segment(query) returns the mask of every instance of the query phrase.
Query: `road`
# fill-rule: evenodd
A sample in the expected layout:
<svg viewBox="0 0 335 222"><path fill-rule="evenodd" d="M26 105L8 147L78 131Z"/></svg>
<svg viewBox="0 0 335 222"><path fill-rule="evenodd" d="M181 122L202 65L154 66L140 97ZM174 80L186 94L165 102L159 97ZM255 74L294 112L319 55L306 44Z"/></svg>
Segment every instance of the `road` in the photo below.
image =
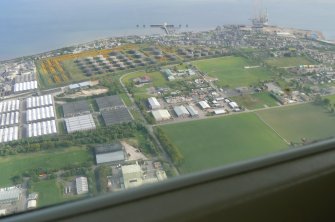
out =
<svg viewBox="0 0 335 222"><path fill-rule="evenodd" d="M152 137L160 150L162 154L164 159L169 162L172 167L173 165L173 170L177 173L175 174L179 174L179 172L177 168L174 165L170 157L162 146L160 142L154 133L153 128L153 126L149 124L142 114L134 99L124 84L122 80L127 76L137 72L132 72L124 75L119 78L119 81L122 87L131 101L134 105L134 109L140 114L141 119L149 133Z"/></svg>

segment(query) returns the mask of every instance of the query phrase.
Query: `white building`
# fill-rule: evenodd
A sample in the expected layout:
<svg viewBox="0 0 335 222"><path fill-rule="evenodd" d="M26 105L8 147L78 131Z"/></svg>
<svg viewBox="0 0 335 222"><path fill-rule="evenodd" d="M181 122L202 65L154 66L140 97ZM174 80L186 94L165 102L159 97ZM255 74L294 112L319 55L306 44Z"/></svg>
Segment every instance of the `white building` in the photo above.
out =
<svg viewBox="0 0 335 222"><path fill-rule="evenodd" d="M200 101L199 104L201 108L205 110L205 109L209 109L210 107L210 105L205 101Z"/></svg>
<svg viewBox="0 0 335 222"><path fill-rule="evenodd" d="M225 109L215 109L214 112L215 115L219 115L226 114L227 113Z"/></svg>
<svg viewBox="0 0 335 222"><path fill-rule="evenodd" d="M199 113L194 107L190 105L191 106L188 106L186 107L188 111L191 115L193 117L195 117L199 115Z"/></svg>
<svg viewBox="0 0 335 222"><path fill-rule="evenodd" d="M235 102L230 102L229 105L232 109L236 109L239 108L238 104Z"/></svg>
<svg viewBox="0 0 335 222"><path fill-rule="evenodd" d="M161 107L160 103L158 101L155 97L152 97L148 99L149 105L151 109L160 109Z"/></svg>
<svg viewBox="0 0 335 222"><path fill-rule="evenodd" d="M167 111L169 110L153 110L152 113L153 116L157 122L171 119L171 116L169 112Z"/></svg>
<svg viewBox="0 0 335 222"><path fill-rule="evenodd" d="M88 185L87 178L85 177L77 177L76 180L76 190L78 195L79 195L83 194L88 193Z"/></svg>
<svg viewBox="0 0 335 222"><path fill-rule="evenodd" d="M174 107L174 110L177 116L180 117L186 117L190 115L190 114L187 109L183 106L178 106Z"/></svg>
<svg viewBox="0 0 335 222"><path fill-rule="evenodd" d="M140 166L136 161L136 164L123 166L121 168L125 189L127 189L140 186L143 184L143 172Z"/></svg>

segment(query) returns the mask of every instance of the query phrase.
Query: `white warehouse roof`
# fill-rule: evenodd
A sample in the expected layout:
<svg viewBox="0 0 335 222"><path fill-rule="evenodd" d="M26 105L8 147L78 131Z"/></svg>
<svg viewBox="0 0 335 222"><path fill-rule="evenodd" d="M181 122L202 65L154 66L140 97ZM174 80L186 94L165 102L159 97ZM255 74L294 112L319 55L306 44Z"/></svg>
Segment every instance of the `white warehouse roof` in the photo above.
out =
<svg viewBox="0 0 335 222"><path fill-rule="evenodd" d="M161 107L160 103L158 101L155 97L152 97L148 99L149 104L152 109L157 109Z"/></svg>
<svg viewBox="0 0 335 222"><path fill-rule="evenodd" d="M76 180L76 190L78 195L88 193L88 185L87 178L85 177L77 177Z"/></svg>
<svg viewBox="0 0 335 222"><path fill-rule="evenodd" d="M190 114L184 106L177 106L173 108L175 109L174 110L176 114L178 117L183 116L189 116Z"/></svg>
<svg viewBox="0 0 335 222"><path fill-rule="evenodd" d="M209 104L205 101L200 101L199 104L200 105L202 109L206 109L210 108Z"/></svg>
<svg viewBox="0 0 335 222"><path fill-rule="evenodd" d="M188 106L186 107L188 111L191 115L193 117L194 116L198 116L199 114L199 112L192 106Z"/></svg>
<svg viewBox="0 0 335 222"><path fill-rule="evenodd" d="M214 113L217 115L226 114L227 113L225 109L216 109L215 111L214 109Z"/></svg>
<svg viewBox="0 0 335 222"><path fill-rule="evenodd" d="M92 114L88 114L90 115L76 116L77 117L66 118L65 121L68 134L69 133L75 132L78 131L82 131L89 130L97 128L96 127Z"/></svg>
<svg viewBox="0 0 335 222"><path fill-rule="evenodd" d="M239 108L238 104L235 102L230 102L229 105L231 108L236 109L234 108Z"/></svg>
<svg viewBox="0 0 335 222"><path fill-rule="evenodd" d="M152 115L153 115L156 121L161 121L170 119L171 117L170 112L169 114L168 110L154 110L153 112L152 110Z"/></svg>

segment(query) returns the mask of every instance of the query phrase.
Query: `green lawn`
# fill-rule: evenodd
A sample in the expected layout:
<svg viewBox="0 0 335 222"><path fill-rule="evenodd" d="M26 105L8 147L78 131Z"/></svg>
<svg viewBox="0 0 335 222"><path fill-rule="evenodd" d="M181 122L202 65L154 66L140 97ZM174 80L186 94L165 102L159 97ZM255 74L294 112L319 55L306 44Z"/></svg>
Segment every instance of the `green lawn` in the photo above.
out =
<svg viewBox="0 0 335 222"><path fill-rule="evenodd" d="M44 180L46 181L42 181L34 183L33 182L32 188L32 192L36 192L39 194L38 203L38 207L41 207L59 203L64 201L62 191L59 185L60 184L57 184L55 180Z"/></svg>
<svg viewBox="0 0 335 222"><path fill-rule="evenodd" d="M23 154L19 154L11 156L1 157L0 160L1 177L0 178L0 187L8 186L11 185L11 178L17 175L21 175L23 172L38 168L49 168L58 169L62 168L71 164L75 164L79 165L88 161L92 162L92 157L90 153L84 148L75 147L62 150L56 150L44 151L36 153Z"/></svg>
<svg viewBox="0 0 335 222"><path fill-rule="evenodd" d="M266 93L260 93L249 95L245 95L231 98L239 104L248 109L251 110L269 107L279 106L278 105L276 101L270 94L265 92Z"/></svg>
<svg viewBox="0 0 335 222"><path fill-rule="evenodd" d="M300 142L303 137L309 141L321 139L325 139L329 137L335 136L335 115L327 112L325 108L311 104L304 104L300 105L292 106L270 110L262 111L258 112L263 119L275 129L278 133L289 141Z"/></svg>
<svg viewBox="0 0 335 222"><path fill-rule="evenodd" d="M195 121L184 123L161 126L171 140L180 150L185 159L179 170L183 173L187 173L202 170L249 159L261 156L287 148L288 146L276 133L267 126L254 114L249 113L205 120Z"/></svg>
<svg viewBox="0 0 335 222"><path fill-rule="evenodd" d="M272 78L271 72L266 69L261 67L257 68L253 68L247 69L244 67L249 66L256 66L260 64L254 64L250 62L246 59L239 57L227 56L229 57L224 57L205 60L196 61L192 63L200 70L206 73L210 76L214 77L219 78L218 85L223 86L235 87L246 86L252 85L257 83L262 80L268 80Z"/></svg>
<svg viewBox="0 0 335 222"><path fill-rule="evenodd" d="M77 82L82 80L86 80L90 78L84 75L84 74L77 66L74 62L73 60L65 60L67 61L63 61L62 64L65 70L70 74L71 78L70 82Z"/></svg>
<svg viewBox="0 0 335 222"><path fill-rule="evenodd" d="M265 62L269 65L277 67L288 67L304 65L311 65L316 63L304 57L283 57L281 58L275 58L266 60Z"/></svg>

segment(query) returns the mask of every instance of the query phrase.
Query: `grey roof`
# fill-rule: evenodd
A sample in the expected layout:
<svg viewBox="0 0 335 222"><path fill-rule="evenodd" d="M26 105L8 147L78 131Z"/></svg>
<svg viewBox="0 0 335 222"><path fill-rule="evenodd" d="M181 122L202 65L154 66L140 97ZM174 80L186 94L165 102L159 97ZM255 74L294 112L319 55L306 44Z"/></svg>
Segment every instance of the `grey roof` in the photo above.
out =
<svg viewBox="0 0 335 222"><path fill-rule="evenodd" d="M66 118L65 120L67 131L68 133L72 133L72 132L89 130L94 129L96 128L95 121L94 123L93 117L90 113L89 115L78 116L76 117Z"/></svg>
<svg viewBox="0 0 335 222"><path fill-rule="evenodd" d="M117 95L113 95L115 96L109 96L98 98L96 100L97 104L99 108L99 110L102 110L108 108L116 108L123 107L125 106L123 102L119 96Z"/></svg>
<svg viewBox="0 0 335 222"><path fill-rule="evenodd" d="M125 160L125 156L123 150L119 151L113 152L110 153L98 154L96 156L96 160L97 164L105 163L109 163L123 161Z"/></svg>
<svg viewBox="0 0 335 222"><path fill-rule="evenodd" d="M63 110L64 116L72 116L77 115L81 113L88 112L90 112L89 106L87 102L88 101L83 100L81 101L74 102L70 103L67 103L63 105Z"/></svg>
<svg viewBox="0 0 335 222"><path fill-rule="evenodd" d="M111 144L107 144L97 145L94 150L95 150L95 154L101 154L114 152L119 151L123 149L121 144L119 143L115 143Z"/></svg>
<svg viewBox="0 0 335 222"><path fill-rule="evenodd" d="M106 111L102 111L101 113L105 123L107 126L124 123L131 122L133 119L127 108L123 107L124 108L115 109Z"/></svg>
<svg viewBox="0 0 335 222"><path fill-rule="evenodd" d="M11 187L9 188L1 188L0 191L0 203L6 203L13 202L19 200L22 191L21 190L21 189L15 187Z"/></svg>

